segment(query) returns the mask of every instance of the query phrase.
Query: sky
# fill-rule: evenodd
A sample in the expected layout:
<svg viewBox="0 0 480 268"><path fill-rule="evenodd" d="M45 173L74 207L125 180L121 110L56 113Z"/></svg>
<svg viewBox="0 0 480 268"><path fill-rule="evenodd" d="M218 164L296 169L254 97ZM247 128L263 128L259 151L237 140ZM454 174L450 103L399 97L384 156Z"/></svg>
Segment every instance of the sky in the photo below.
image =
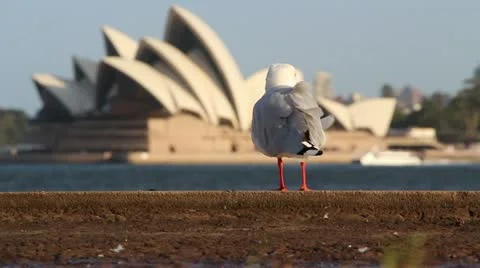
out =
<svg viewBox="0 0 480 268"><path fill-rule="evenodd" d="M25 109L32 116L42 105L30 76L35 73L49 73L65 77L73 77L71 58L73 54L99 61L106 54L100 29L102 25L110 25L137 39L147 36L163 38L169 6L175 4L180 5L200 17L212 27L224 42L236 60L243 75L247 76L275 62L291 63L303 71L306 79L311 82L316 71L326 71L331 73L336 94L346 95L355 91L370 97L377 96L382 83L389 83L398 88L408 85L417 87L427 94L439 90L454 94L462 85L463 80L472 75L473 70L480 62L480 34L477 27L480 23L480 0L409 0L395 1L373 0L296 0L243 0L239 1L201 0L172 1L168 0L88 0L76 1L54 0L2 0L0 11L0 33L2 44L0 51L0 107Z"/></svg>

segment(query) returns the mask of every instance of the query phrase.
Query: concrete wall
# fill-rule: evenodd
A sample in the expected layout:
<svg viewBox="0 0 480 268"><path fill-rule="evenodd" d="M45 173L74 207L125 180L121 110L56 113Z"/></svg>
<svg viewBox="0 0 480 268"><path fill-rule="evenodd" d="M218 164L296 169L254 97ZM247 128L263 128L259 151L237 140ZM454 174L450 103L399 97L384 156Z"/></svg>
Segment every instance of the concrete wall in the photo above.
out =
<svg viewBox="0 0 480 268"><path fill-rule="evenodd" d="M192 116L184 114L175 116L167 119L149 119L148 124L149 151L152 153L168 153L170 147L177 153L210 153L214 152L223 153L236 152L241 153L254 152L254 147L250 137L250 132L238 132L226 127L215 127ZM326 150L339 151L368 151L374 147L383 148L385 143L383 138L376 137L368 132L364 131L354 131L348 132L337 130L327 132L328 138Z"/></svg>
<svg viewBox="0 0 480 268"><path fill-rule="evenodd" d="M165 119L150 119L148 122L148 145L150 153L165 153L169 152L182 153L221 152L230 152L232 149L232 136L233 130L226 127L216 127L206 122L187 114L181 114Z"/></svg>

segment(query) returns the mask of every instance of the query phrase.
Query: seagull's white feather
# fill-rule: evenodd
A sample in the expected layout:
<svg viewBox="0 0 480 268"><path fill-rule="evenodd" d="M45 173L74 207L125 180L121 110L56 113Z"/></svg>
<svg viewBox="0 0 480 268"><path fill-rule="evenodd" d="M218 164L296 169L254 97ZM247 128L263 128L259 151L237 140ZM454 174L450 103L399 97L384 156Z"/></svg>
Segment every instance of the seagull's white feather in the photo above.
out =
<svg viewBox="0 0 480 268"><path fill-rule="evenodd" d="M295 157L306 157L310 155L319 155L326 141L325 129L333 125L334 119L332 115L322 118L324 113L312 95L311 89L308 83L303 81L297 81L295 68L291 65L287 64L274 64L270 66L267 77L265 94L257 101L253 109L252 128L251 132L252 140L258 150L267 156L278 157L284 156Z"/></svg>

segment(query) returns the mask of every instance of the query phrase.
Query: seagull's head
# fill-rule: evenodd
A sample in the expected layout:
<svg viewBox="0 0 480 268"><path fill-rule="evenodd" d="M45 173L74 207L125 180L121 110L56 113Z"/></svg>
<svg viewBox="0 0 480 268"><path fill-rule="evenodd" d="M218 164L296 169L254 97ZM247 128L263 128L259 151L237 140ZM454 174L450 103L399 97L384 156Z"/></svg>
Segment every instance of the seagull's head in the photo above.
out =
<svg viewBox="0 0 480 268"><path fill-rule="evenodd" d="M267 73L266 80L266 85L265 89L266 91L270 89L288 87L293 87L298 83L299 79L296 69L293 65L284 63L276 63L270 65Z"/></svg>

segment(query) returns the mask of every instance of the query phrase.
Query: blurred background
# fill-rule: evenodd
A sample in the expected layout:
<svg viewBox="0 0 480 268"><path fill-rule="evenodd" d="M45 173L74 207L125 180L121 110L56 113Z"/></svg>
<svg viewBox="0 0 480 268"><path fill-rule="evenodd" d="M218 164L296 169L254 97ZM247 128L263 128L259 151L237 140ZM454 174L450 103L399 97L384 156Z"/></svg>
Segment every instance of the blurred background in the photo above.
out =
<svg viewBox="0 0 480 268"><path fill-rule="evenodd" d="M472 0L456 3L444 0L386 2L374 0L360 2L344 1L246 1L227 3L215 1L93 1L70 2L51 0L39 2L6 0L0 11L0 29L4 42L0 54L2 70L2 84L0 91L0 191L52 189L61 190L87 189L252 189L274 187L276 180L274 160L257 153L250 139L251 111L255 102L264 92L266 70L270 64L280 62L294 64L301 78L312 83L312 93L326 113L336 116L336 124L329 130L325 154L310 161L314 166L310 175L317 188L400 189L475 189L474 179L480 155L478 148L480 113L480 68L476 55L480 42L480 37L476 32L480 3ZM380 175L396 181L391 184L374 183ZM223 177L238 178L242 183L224 182ZM458 181L458 172L466 172L464 184ZM141 187L136 187L141 179L152 180ZM89 177L90 183L80 186L78 181ZM327 178L338 178L330 184L324 183ZM439 177L444 181L427 182Z"/></svg>

